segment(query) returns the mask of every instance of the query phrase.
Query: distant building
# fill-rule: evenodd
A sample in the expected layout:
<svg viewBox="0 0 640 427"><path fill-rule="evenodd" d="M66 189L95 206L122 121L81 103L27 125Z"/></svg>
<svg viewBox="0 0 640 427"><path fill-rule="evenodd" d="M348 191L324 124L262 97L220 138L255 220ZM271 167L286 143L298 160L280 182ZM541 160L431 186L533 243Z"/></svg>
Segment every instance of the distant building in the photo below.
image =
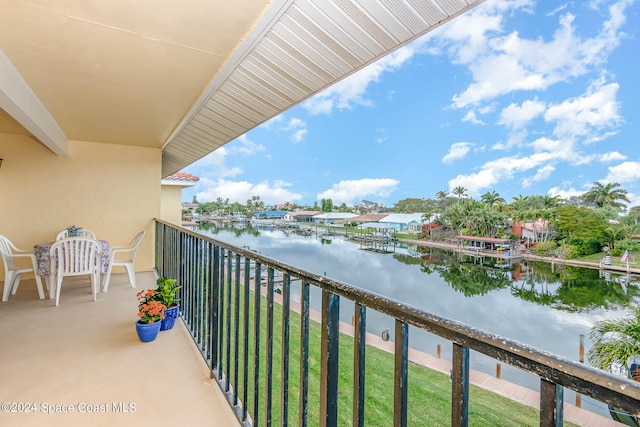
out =
<svg viewBox="0 0 640 427"><path fill-rule="evenodd" d="M181 172L177 172L161 180L161 214L162 218L175 224L182 225L182 189L194 186L199 182L199 178L193 175Z"/></svg>
<svg viewBox="0 0 640 427"><path fill-rule="evenodd" d="M199 205L199 203L183 202L182 205L182 209L188 213L194 213L198 207Z"/></svg>
<svg viewBox="0 0 640 427"><path fill-rule="evenodd" d="M254 212L254 217L260 219L283 219L283 218L288 212L285 210L266 210L268 211L264 211Z"/></svg>
<svg viewBox="0 0 640 427"><path fill-rule="evenodd" d="M374 222L378 222L389 215L390 214L384 213L380 214L367 214L361 215L351 218L351 222L364 223Z"/></svg>
<svg viewBox="0 0 640 427"><path fill-rule="evenodd" d="M353 213L341 212L331 212L327 213L323 213L312 216L312 221L316 223L331 224L343 224L350 221L353 217L359 216Z"/></svg>
<svg viewBox="0 0 640 427"><path fill-rule="evenodd" d="M544 240L543 236L548 233L548 221L540 219L533 221L529 220L525 221L519 221L513 224L511 228L512 232L522 239L527 239L525 240L536 242L540 240Z"/></svg>
<svg viewBox="0 0 640 427"><path fill-rule="evenodd" d="M288 212L284 215L283 220L290 222L311 222L314 215L321 213L320 211L294 211L292 212Z"/></svg>
<svg viewBox="0 0 640 427"><path fill-rule="evenodd" d="M399 232L414 232L416 233L421 231L421 226L423 222L424 213L414 213L410 214L390 214L378 221L379 223L383 224L387 224L391 226Z"/></svg>

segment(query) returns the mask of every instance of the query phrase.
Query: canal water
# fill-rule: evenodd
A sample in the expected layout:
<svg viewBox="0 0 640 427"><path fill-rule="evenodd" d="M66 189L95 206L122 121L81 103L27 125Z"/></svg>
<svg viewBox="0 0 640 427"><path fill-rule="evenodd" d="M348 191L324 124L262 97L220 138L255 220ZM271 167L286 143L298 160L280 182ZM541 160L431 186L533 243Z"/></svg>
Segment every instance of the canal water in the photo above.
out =
<svg viewBox="0 0 640 427"><path fill-rule="evenodd" d="M599 320L627 317L640 299L640 280L637 276L602 272L598 270L564 266L554 266L544 263L510 262L486 257L481 258L432 249L402 245L389 247L390 253L377 253L362 249L360 245L343 237L323 234L300 235L271 227L251 228L234 228L208 224L199 226L196 231L239 247L247 247L269 257L394 299L432 313L574 360L579 361L581 335L584 339L585 359L589 346L589 330ZM409 335L409 347L435 355L440 344L441 357L451 360L451 343L429 333L412 328ZM539 378L507 365L501 365L501 378L535 390L539 388ZM387 315L367 310L367 330L379 335L388 328L393 339L394 322ZM470 361L472 369L495 375L497 361L472 351ZM582 408L604 414L608 414L605 404L582 398ZM350 323L354 305L341 301L341 318ZM292 283L292 298L299 300L299 282ZM565 401L575 403L575 393L565 390ZM311 293L312 305L320 307L319 293Z"/></svg>

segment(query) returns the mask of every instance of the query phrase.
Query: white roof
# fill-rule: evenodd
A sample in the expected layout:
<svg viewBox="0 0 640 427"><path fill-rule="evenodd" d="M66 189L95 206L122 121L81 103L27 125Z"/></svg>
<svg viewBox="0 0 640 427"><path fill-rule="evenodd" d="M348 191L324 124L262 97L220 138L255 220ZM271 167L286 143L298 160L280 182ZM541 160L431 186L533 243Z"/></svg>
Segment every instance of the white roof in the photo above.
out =
<svg viewBox="0 0 640 427"><path fill-rule="evenodd" d="M413 213L411 214L391 214L383 218L378 222L383 223L408 224L413 222L422 223L423 219L422 218L424 214L422 213Z"/></svg>
<svg viewBox="0 0 640 427"><path fill-rule="evenodd" d="M313 216L314 219L349 219L357 216L359 215L351 213L343 212L328 212L330 213L326 213L318 214Z"/></svg>

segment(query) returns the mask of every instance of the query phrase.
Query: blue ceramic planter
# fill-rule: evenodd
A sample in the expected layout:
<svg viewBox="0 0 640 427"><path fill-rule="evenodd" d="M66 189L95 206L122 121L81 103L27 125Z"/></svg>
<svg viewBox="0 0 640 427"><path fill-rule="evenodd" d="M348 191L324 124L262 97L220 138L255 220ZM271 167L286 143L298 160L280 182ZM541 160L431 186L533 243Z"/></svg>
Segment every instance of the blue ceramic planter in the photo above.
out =
<svg viewBox="0 0 640 427"><path fill-rule="evenodd" d="M141 342L149 342L155 340L160 330L161 322L157 322L150 324L140 323L139 320L136 324L136 331Z"/></svg>
<svg viewBox="0 0 640 427"><path fill-rule="evenodd" d="M164 318L161 322L160 330L167 330L172 329L175 323L178 313L179 306L175 305L173 307L166 309L164 314Z"/></svg>

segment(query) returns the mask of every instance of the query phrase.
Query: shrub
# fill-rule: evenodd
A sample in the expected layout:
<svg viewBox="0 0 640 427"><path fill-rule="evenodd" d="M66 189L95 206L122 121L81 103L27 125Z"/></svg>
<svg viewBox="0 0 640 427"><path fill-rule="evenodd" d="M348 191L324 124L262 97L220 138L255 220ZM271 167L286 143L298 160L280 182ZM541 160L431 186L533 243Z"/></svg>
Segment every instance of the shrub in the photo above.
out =
<svg viewBox="0 0 640 427"><path fill-rule="evenodd" d="M572 256L572 258L566 258L569 259L573 259L601 252L602 248L602 243L597 240L592 240L586 241L578 239L574 239L563 242L574 247L576 251L571 251Z"/></svg>
<svg viewBox="0 0 640 427"><path fill-rule="evenodd" d="M620 249L620 254L622 254L626 249L630 252L640 252L640 242L637 241L632 239L624 239L617 242L616 243L616 250Z"/></svg>
<svg viewBox="0 0 640 427"><path fill-rule="evenodd" d="M542 242L538 242L532 250L535 255L542 256L553 256L557 253L555 252L559 245L554 241L544 241Z"/></svg>

